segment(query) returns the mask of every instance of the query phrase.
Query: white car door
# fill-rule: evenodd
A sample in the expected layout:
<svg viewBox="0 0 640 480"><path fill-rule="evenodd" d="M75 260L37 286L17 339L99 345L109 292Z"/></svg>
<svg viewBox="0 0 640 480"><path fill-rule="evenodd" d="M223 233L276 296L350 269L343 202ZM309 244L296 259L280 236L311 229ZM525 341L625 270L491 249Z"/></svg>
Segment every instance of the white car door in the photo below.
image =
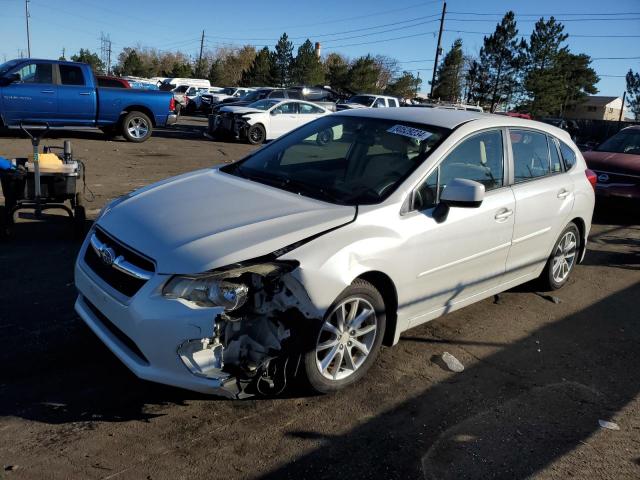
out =
<svg viewBox="0 0 640 480"><path fill-rule="evenodd" d="M505 180L505 132L501 129L491 129L467 137L451 150L415 191L412 211L400 217L400 235L409 239L400 251L399 263L406 266L406 273L397 289L400 296L398 305L405 306L404 315L410 318L410 327L449 311L456 303L478 297L502 282L513 231L514 221L515 197ZM440 223L434 218L434 210L443 189L453 178L465 178L485 184L486 194L481 206L473 208L451 208L447 218Z"/></svg>
<svg viewBox="0 0 640 480"><path fill-rule="evenodd" d="M269 127L267 134L267 138L274 139L283 135L296 128L300 119L298 112L298 102L282 102L269 111L270 116Z"/></svg>
<svg viewBox="0 0 640 480"><path fill-rule="evenodd" d="M533 130L511 128L509 132L513 165L513 190L516 202L516 219L514 228L513 243L507 263L507 278L513 279L526 275L540 268L546 261L551 250L561 231L569 221L574 199L574 186L570 176L564 173L556 145L552 138L541 132Z"/></svg>

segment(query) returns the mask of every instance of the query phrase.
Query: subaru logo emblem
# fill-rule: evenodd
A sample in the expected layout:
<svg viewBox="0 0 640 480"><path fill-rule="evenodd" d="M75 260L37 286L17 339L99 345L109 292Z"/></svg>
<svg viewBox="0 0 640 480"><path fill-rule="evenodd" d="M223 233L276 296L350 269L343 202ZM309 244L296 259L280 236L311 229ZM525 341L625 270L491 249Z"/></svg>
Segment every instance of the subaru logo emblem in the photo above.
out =
<svg viewBox="0 0 640 480"><path fill-rule="evenodd" d="M99 250L99 255L101 260L105 265L110 266L114 263L116 256L115 252L112 248L104 246Z"/></svg>
<svg viewBox="0 0 640 480"><path fill-rule="evenodd" d="M598 182L606 183L609 179L609 177L607 174L603 173L604 174L600 174L597 178Z"/></svg>

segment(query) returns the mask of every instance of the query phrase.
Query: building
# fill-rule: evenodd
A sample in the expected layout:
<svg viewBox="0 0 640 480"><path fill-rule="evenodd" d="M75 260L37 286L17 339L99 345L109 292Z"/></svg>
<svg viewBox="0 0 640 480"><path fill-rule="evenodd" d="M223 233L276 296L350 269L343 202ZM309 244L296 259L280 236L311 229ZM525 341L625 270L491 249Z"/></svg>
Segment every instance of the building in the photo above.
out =
<svg viewBox="0 0 640 480"><path fill-rule="evenodd" d="M609 96L588 96L584 102L575 106L568 107L564 113L564 117L570 119L579 119L608 120L615 121L619 120L622 107L622 98ZM622 117L624 118L624 113Z"/></svg>

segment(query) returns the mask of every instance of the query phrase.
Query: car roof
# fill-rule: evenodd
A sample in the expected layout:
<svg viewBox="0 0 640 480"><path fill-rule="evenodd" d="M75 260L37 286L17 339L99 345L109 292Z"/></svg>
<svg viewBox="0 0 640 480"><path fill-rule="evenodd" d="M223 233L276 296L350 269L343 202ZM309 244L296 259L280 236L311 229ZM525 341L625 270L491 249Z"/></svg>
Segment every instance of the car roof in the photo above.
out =
<svg viewBox="0 0 640 480"><path fill-rule="evenodd" d="M480 118L486 114L475 112L462 110L428 109L417 107L402 107L398 108L369 108L350 110L337 111L336 115L358 116L427 124L451 129L455 128L463 123Z"/></svg>

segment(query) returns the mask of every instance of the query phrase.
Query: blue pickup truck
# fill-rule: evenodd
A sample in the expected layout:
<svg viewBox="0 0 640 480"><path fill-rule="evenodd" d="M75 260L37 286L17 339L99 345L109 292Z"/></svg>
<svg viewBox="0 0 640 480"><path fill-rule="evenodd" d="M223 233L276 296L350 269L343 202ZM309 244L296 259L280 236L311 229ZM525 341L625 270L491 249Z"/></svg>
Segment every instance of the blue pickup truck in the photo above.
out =
<svg viewBox="0 0 640 480"><path fill-rule="evenodd" d="M32 59L17 59L0 64L0 127L11 127L27 121L47 122L53 127L98 127L109 136L120 135L130 142L143 142L151 136L154 127L164 127L176 122L175 107L172 93L168 92L98 87L93 72L87 63Z"/></svg>

